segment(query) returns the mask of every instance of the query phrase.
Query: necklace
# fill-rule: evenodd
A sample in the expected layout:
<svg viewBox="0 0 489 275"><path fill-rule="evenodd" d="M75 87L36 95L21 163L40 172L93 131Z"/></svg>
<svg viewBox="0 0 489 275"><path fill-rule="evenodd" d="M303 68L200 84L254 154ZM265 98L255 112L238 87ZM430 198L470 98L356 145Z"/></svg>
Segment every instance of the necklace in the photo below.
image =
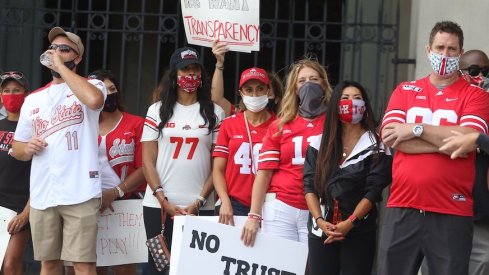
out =
<svg viewBox="0 0 489 275"><path fill-rule="evenodd" d="M343 155L342 153L343 158L346 158L347 157L347 153L346 152L347 148L345 147L344 146Z"/></svg>

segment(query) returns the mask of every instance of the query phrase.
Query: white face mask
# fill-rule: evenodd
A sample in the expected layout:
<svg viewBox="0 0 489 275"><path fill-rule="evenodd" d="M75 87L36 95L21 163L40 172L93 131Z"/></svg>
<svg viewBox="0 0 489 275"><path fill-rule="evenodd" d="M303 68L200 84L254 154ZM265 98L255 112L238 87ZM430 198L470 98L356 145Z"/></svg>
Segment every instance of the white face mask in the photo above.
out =
<svg viewBox="0 0 489 275"><path fill-rule="evenodd" d="M459 57L449 57L435 53L431 51L430 50L429 57L430 63L432 68L437 74L441 76L450 75L458 71L459 67Z"/></svg>
<svg viewBox="0 0 489 275"><path fill-rule="evenodd" d="M267 94L260 96L256 97L241 95L244 103L247 109L248 110L252 112L259 112L261 111L267 106L268 102L268 95Z"/></svg>

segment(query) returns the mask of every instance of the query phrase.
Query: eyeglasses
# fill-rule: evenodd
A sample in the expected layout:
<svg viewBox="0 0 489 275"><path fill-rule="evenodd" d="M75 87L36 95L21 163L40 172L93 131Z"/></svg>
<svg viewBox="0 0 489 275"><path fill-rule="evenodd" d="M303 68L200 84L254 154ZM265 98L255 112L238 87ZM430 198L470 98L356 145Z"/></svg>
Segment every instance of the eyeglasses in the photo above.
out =
<svg viewBox="0 0 489 275"><path fill-rule="evenodd" d="M0 80L2 80L2 81L8 78L12 78L18 80L23 78L24 77L23 73L16 71L8 71L10 72L5 72L0 75Z"/></svg>
<svg viewBox="0 0 489 275"><path fill-rule="evenodd" d="M487 77L489 73L489 66L480 67L477 65L470 65L470 66L464 69L460 69L463 71L468 71L468 74L471 76L478 76L481 72L484 77Z"/></svg>
<svg viewBox="0 0 489 275"><path fill-rule="evenodd" d="M67 53L71 51L75 52L78 56L80 54L74 49L70 46L65 44L52 44L47 48L50 50L54 50L61 49L59 50L63 53Z"/></svg>

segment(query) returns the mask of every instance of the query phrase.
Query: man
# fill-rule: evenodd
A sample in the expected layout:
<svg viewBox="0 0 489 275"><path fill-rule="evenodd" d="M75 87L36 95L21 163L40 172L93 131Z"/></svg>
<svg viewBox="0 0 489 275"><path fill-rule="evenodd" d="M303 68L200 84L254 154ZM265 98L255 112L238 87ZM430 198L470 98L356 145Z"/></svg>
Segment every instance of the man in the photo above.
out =
<svg viewBox="0 0 489 275"><path fill-rule="evenodd" d="M439 151L444 139L452 135L454 130L463 133L480 132L487 133L489 114L489 95L474 85L470 85L459 73L458 59L463 52L463 32L458 24L448 21L436 23L431 32L426 52L432 68L430 76L411 82L401 83L393 92L383 120L381 131L384 142L397 150L393 164L393 182L381 233L378 255L379 274L417 274L421 261L425 256L431 274L467 274L470 254L472 245L473 216L472 189L475 174L474 164L475 154L469 154L467 158L452 160L449 155L451 151Z"/></svg>
<svg viewBox="0 0 489 275"><path fill-rule="evenodd" d="M463 54L460 60L460 65L461 71L465 79L471 83L480 87L486 91L489 87L489 77L488 79L489 71L489 59L487 55L483 51L479 50L470 50Z"/></svg>
<svg viewBox="0 0 489 275"><path fill-rule="evenodd" d="M79 36L55 26L47 35L51 44L46 52L53 59L49 67L53 76L52 82L28 96L21 110L18 126L15 132L12 155L19 160L32 160L30 189L31 193L30 207L31 205L30 220L35 259L42 261L41 274L62 274L63 270L62 260L73 262L76 274L96 274L96 252L97 214L100 205L101 187L97 154L98 119L106 96L104 84L98 80L88 80L76 74L76 67L82 60L84 47Z"/></svg>

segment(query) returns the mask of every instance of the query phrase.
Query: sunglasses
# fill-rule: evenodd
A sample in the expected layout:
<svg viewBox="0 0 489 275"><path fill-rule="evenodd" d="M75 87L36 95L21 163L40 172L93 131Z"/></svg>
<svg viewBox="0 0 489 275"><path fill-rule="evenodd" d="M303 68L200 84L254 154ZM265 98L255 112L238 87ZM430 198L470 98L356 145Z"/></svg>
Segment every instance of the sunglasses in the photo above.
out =
<svg viewBox="0 0 489 275"><path fill-rule="evenodd" d="M78 56L80 54L74 49L70 46L65 44L52 44L47 48L50 50L55 50L59 49L62 53L67 53L71 51L75 52Z"/></svg>
<svg viewBox="0 0 489 275"><path fill-rule="evenodd" d="M482 76L487 77L489 73L489 66L481 67L480 67L477 65L470 65L470 66L464 69L461 70L464 71L468 71L468 73L469 75L474 77L480 75L478 74L482 73Z"/></svg>
<svg viewBox="0 0 489 275"><path fill-rule="evenodd" d="M0 80L2 80L2 81L8 78L12 78L18 80L22 79L24 77L23 73L16 71L8 71L10 72L5 72L0 75Z"/></svg>

